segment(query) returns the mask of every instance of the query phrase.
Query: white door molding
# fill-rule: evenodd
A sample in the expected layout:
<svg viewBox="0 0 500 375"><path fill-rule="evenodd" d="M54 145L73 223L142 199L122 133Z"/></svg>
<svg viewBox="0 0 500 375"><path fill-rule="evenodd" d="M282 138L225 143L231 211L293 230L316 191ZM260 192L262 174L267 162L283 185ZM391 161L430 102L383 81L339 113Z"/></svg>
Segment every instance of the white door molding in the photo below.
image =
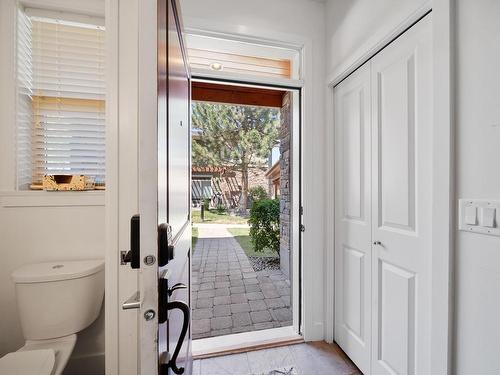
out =
<svg viewBox="0 0 500 375"><path fill-rule="evenodd" d="M433 57L434 97L433 118L434 128L433 137L434 141L433 146L433 182L432 186L434 199L433 210L432 266L431 347L431 374L453 374L452 361L452 342L454 335L452 330L453 318L453 270L454 250L455 200L454 177L454 152L453 148L454 132L454 90L453 84L454 66L452 58L454 54L453 39L453 16L455 12L454 0L433 0Z"/></svg>
<svg viewBox="0 0 500 375"><path fill-rule="evenodd" d="M106 0L107 78L106 113L106 182L105 203L106 207L105 288L105 347L106 375L137 375L137 310L121 310L121 304L137 291L137 271L131 269L129 265L120 265L120 251L130 250L130 217L138 212L138 182L137 170L138 142L137 138L138 124L137 110L138 102L138 17L139 1Z"/></svg>
<svg viewBox="0 0 500 375"><path fill-rule="evenodd" d="M343 80L429 11L433 12L433 92L433 179L432 183L433 203L432 263L431 274L432 286L431 307L431 374L452 374L452 361L453 283L453 243L454 207L453 202L455 195L453 184L454 177L453 156L454 122L453 107L453 46L452 42L454 5L452 0L435 0L425 4L415 12L401 22L399 26L373 46L368 48L361 54L351 58L328 78L326 94L326 144L326 186L335 186L335 171L332 167L335 161L334 116L333 104L334 102L333 87ZM334 267L334 248L335 240L333 228L335 215L334 195L326 191L325 271L325 286L325 339L329 342L333 341L334 329Z"/></svg>
<svg viewBox="0 0 500 375"><path fill-rule="evenodd" d="M247 28L244 34L230 24L220 25L212 25L209 20L190 19L186 16L185 23L192 26L186 30L193 32L212 35L217 34L233 40L250 41L265 45L292 47L300 51L301 59L301 76L299 80L262 79L256 78L252 79L242 78L240 83L251 85L275 85L293 89L301 89L301 128L302 150L301 155L302 177L302 201L304 209L302 221L305 225L306 229L302 236L302 333L305 341L321 340L325 338L324 301L325 291L323 273L326 272L324 261L324 225L318 225L324 217L322 204L318 204L318 197L324 195L320 189L324 185L318 182L318 169L317 164L321 162L316 155L323 155L322 149L324 145L322 111L318 110L318 101L313 99L317 92L312 84L315 75L314 71L313 40L301 36L254 27ZM197 79L227 79L233 77L209 72L192 71L193 77Z"/></svg>

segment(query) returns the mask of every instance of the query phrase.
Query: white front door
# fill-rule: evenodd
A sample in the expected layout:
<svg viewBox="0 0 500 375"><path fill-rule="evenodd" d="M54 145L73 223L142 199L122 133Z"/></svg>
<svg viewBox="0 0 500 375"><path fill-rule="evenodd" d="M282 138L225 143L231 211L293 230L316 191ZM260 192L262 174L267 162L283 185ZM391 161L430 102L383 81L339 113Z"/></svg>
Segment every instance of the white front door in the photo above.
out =
<svg viewBox="0 0 500 375"><path fill-rule="evenodd" d="M335 223L335 303L336 307L335 322L335 340L365 374L369 374L370 364L371 332L371 185L371 157L370 68L369 62L335 88L335 182Z"/></svg>
<svg viewBox="0 0 500 375"><path fill-rule="evenodd" d="M386 47L362 67L335 88L335 131L336 143L335 206L336 211L335 230L335 340L365 374L390 375L418 375L430 373L430 323L431 293L430 289L432 212L432 50L431 14L427 16Z"/></svg>
<svg viewBox="0 0 500 375"><path fill-rule="evenodd" d="M430 322L431 296L430 292L432 209L432 50L431 15L428 15L372 59L372 193L373 252L372 257L373 332L373 374L429 374Z"/></svg>

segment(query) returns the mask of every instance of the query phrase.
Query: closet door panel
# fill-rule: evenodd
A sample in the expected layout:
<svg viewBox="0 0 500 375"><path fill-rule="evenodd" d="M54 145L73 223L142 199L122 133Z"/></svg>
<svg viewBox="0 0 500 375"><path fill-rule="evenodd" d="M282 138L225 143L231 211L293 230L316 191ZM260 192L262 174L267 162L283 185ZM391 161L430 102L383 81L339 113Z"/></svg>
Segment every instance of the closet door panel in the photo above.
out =
<svg viewBox="0 0 500 375"><path fill-rule="evenodd" d="M372 370L374 374L429 374L430 290L430 252L431 248L432 200L431 182L432 174L432 56L431 16L428 15L372 59L372 202L373 247L372 270L372 290L373 342Z"/></svg>
<svg viewBox="0 0 500 375"><path fill-rule="evenodd" d="M370 160L371 156L370 131L370 70L369 62L335 88L335 154L336 158L335 169L335 205L336 209L335 228L335 278L336 282L335 295L336 308L335 317L335 340L365 374L370 374L371 326L371 297L370 293L371 273L371 213Z"/></svg>
<svg viewBox="0 0 500 375"><path fill-rule="evenodd" d="M415 118L415 87L414 54L410 52L410 56L406 56L376 73L376 86L379 99L376 104L378 115L378 137L377 141L379 149L378 175L379 185L377 200L379 214L377 220L378 226L408 231L414 231L415 217Z"/></svg>

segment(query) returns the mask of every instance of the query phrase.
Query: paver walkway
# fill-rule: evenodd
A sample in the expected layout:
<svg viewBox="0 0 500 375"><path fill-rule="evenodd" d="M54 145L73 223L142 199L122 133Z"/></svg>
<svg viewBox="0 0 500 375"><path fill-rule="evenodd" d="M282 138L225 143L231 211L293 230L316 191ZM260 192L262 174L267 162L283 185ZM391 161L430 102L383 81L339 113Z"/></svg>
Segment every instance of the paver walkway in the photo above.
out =
<svg viewBox="0 0 500 375"><path fill-rule="evenodd" d="M248 258L239 244L227 230L225 225L199 226L198 240L194 250L192 265L193 272L192 285L193 316L192 323L193 339L286 326L292 325L292 313L290 297L290 287L285 275L279 270L254 271Z"/></svg>

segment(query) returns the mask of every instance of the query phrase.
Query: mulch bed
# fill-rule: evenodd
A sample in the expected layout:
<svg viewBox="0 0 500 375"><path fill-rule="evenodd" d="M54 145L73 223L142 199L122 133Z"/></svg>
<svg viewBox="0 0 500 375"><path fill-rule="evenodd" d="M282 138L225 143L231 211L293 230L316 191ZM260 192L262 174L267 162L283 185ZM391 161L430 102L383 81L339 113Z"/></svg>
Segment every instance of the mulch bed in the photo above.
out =
<svg viewBox="0 0 500 375"><path fill-rule="evenodd" d="M255 257L249 256L251 257L248 257L252 266L255 271L270 270L279 270L280 268L280 261L279 257Z"/></svg>

